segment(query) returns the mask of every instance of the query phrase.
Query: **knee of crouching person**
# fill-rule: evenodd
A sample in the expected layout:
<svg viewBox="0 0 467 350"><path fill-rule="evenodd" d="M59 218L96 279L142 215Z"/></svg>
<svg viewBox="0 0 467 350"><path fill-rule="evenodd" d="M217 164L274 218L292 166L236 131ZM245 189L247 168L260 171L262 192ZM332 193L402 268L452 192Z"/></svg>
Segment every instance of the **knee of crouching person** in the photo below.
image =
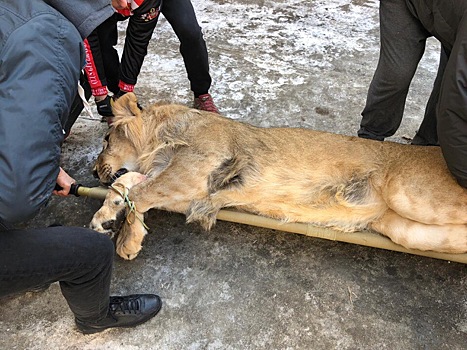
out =
<svg viewBox="0 0 467 350"><path fill-rule="evenodd" d="M87 228L77 227L73 229L76 229L75 235L82 243L83 248L92 255L87 259L91 261L94 256L105 265L110 264L113 259L114 255L114 244L111 239L106 235Z"/></svg>

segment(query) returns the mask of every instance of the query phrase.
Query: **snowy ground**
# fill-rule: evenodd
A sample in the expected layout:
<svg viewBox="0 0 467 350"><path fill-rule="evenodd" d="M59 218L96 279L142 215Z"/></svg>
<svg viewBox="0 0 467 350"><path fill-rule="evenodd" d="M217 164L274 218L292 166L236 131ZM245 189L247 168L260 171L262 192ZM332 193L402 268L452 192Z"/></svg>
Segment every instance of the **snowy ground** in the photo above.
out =
<svg viewBox="0 0 467 350"><path fill-rule="evenodd" d="M208 234L195 225L185 225L182 215L151 211L148 222L151 229L141 254L131 263L116 257L112 293L157 292L165 302L161 313L151 321L134 329L116 330L84 337L73 328L73 319L56 284L40 295L28 294L0 303L0 349L165 349L376 349L465 349L467 342L467 301L465 296L467 269L464 265L258 228L221 222ZM222 113L229 117L262 126L297 126L355 135L358 128L367 90L377 63L379 43L378 12L379 0L364 0L192 0L208 46L213 80L211 92ZM191 104L192 97L175 35L167 22L162 18L155 32L136 90L143 106L161 99ZM100 122L93 105L94 119L83 113L63 147L63 166L80 182L89 186L98 185L89 173L107 127ZM413 136L420 122L437 68L438 45L435 39L430 41L412 85L403 122L393 140L403 142ZM44 226L58 221L66 225L86 226L100 205L100 201L83 198L54 198L47 211L30 224Z"/></svg>

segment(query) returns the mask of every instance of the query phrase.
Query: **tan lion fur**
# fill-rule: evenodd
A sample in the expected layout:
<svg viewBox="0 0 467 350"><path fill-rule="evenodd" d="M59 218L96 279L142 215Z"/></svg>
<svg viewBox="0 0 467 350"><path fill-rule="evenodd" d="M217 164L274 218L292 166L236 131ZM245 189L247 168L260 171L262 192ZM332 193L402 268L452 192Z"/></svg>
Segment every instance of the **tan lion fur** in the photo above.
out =
<svg viewBox="0 0 467 350"><path fill-rule="evenodd" d="M467 190L458 185L448 170L438 147L426 147L375 141L300 128L260 128L211 113L197 110L181 105L158 103L142 111L137 107L136 95L128 93L114 103L114 123L106 137L103 149L96 162L95 170L103 183L114 181L116 171L123 168L145 174L148 178L130 189L130 196L141 214L155 208L187 214L187 221L197 221L207 230L215 223L216 215L221 208L231 207L289 222L305 222L349 232L366 229L377 231L407 248L453 253L467 253ZM116 218L117 209L110 214L102 215L97 213L93 220L95 226ZM136 242L134 251L126 252L123 258L135 257L139 251L143 235L133 233Z"/></svg>

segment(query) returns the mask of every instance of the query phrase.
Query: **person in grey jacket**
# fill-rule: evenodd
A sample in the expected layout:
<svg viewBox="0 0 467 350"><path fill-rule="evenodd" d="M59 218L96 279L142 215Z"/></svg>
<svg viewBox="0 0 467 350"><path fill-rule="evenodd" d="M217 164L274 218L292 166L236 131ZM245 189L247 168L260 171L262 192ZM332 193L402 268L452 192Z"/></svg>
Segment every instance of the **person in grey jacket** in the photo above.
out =
<svg viewBox="0 0 467 350"><path fill-rule="evenodd" d="M460 185L467 188L467 14L467 2L463 0L386 0L380 2L380 29L381 47L379 61L368 92L366 105L362 113L362 118L358 136L381 141L394 134L400 125L410 84L425 49L426 38L433 36L439 40L441 45L441 56L438 72L430 98L427 105L424 119L412 143L422 145L435 145L439 144L449 169Z"/></svg>
<svg viewBox="0 0 467 350"><path fill-rule="evenodd" d="M52 193L67 196L74 180L59 166L61 143L64 137L63 129L73 100L76 94L80 72L85 63L83 41L96 27L114 13L114 9L126 6L126 0L52 0L20 1L0 0L0 297L10 295L48 285L53 282L59 281L62 292L74 316L77 327L82 333L95 333L111 327L129 327L145 322L156 314L161 308L160 298L153 294L139 294L121 297L109 296L114 249L113 244L107 236L85 228L60 226L34 229L14 229L12 225L34 216L48 201ZM56 183L63 189L53 191Z"/></svg>

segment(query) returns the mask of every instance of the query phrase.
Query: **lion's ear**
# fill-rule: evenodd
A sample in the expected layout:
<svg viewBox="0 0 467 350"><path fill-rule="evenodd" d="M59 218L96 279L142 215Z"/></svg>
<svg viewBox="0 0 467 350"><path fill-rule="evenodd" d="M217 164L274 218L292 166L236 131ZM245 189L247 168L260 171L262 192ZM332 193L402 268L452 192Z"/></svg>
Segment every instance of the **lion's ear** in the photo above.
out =
<svg viewBox="0 0 467 350"><path fill-rule="evenodd" d="M140 108L138 107L136 95L132 92L128 92L116 100L112 105L112 109L114 116L128 117L133 116L140 116L141 112Z"/></svg>

